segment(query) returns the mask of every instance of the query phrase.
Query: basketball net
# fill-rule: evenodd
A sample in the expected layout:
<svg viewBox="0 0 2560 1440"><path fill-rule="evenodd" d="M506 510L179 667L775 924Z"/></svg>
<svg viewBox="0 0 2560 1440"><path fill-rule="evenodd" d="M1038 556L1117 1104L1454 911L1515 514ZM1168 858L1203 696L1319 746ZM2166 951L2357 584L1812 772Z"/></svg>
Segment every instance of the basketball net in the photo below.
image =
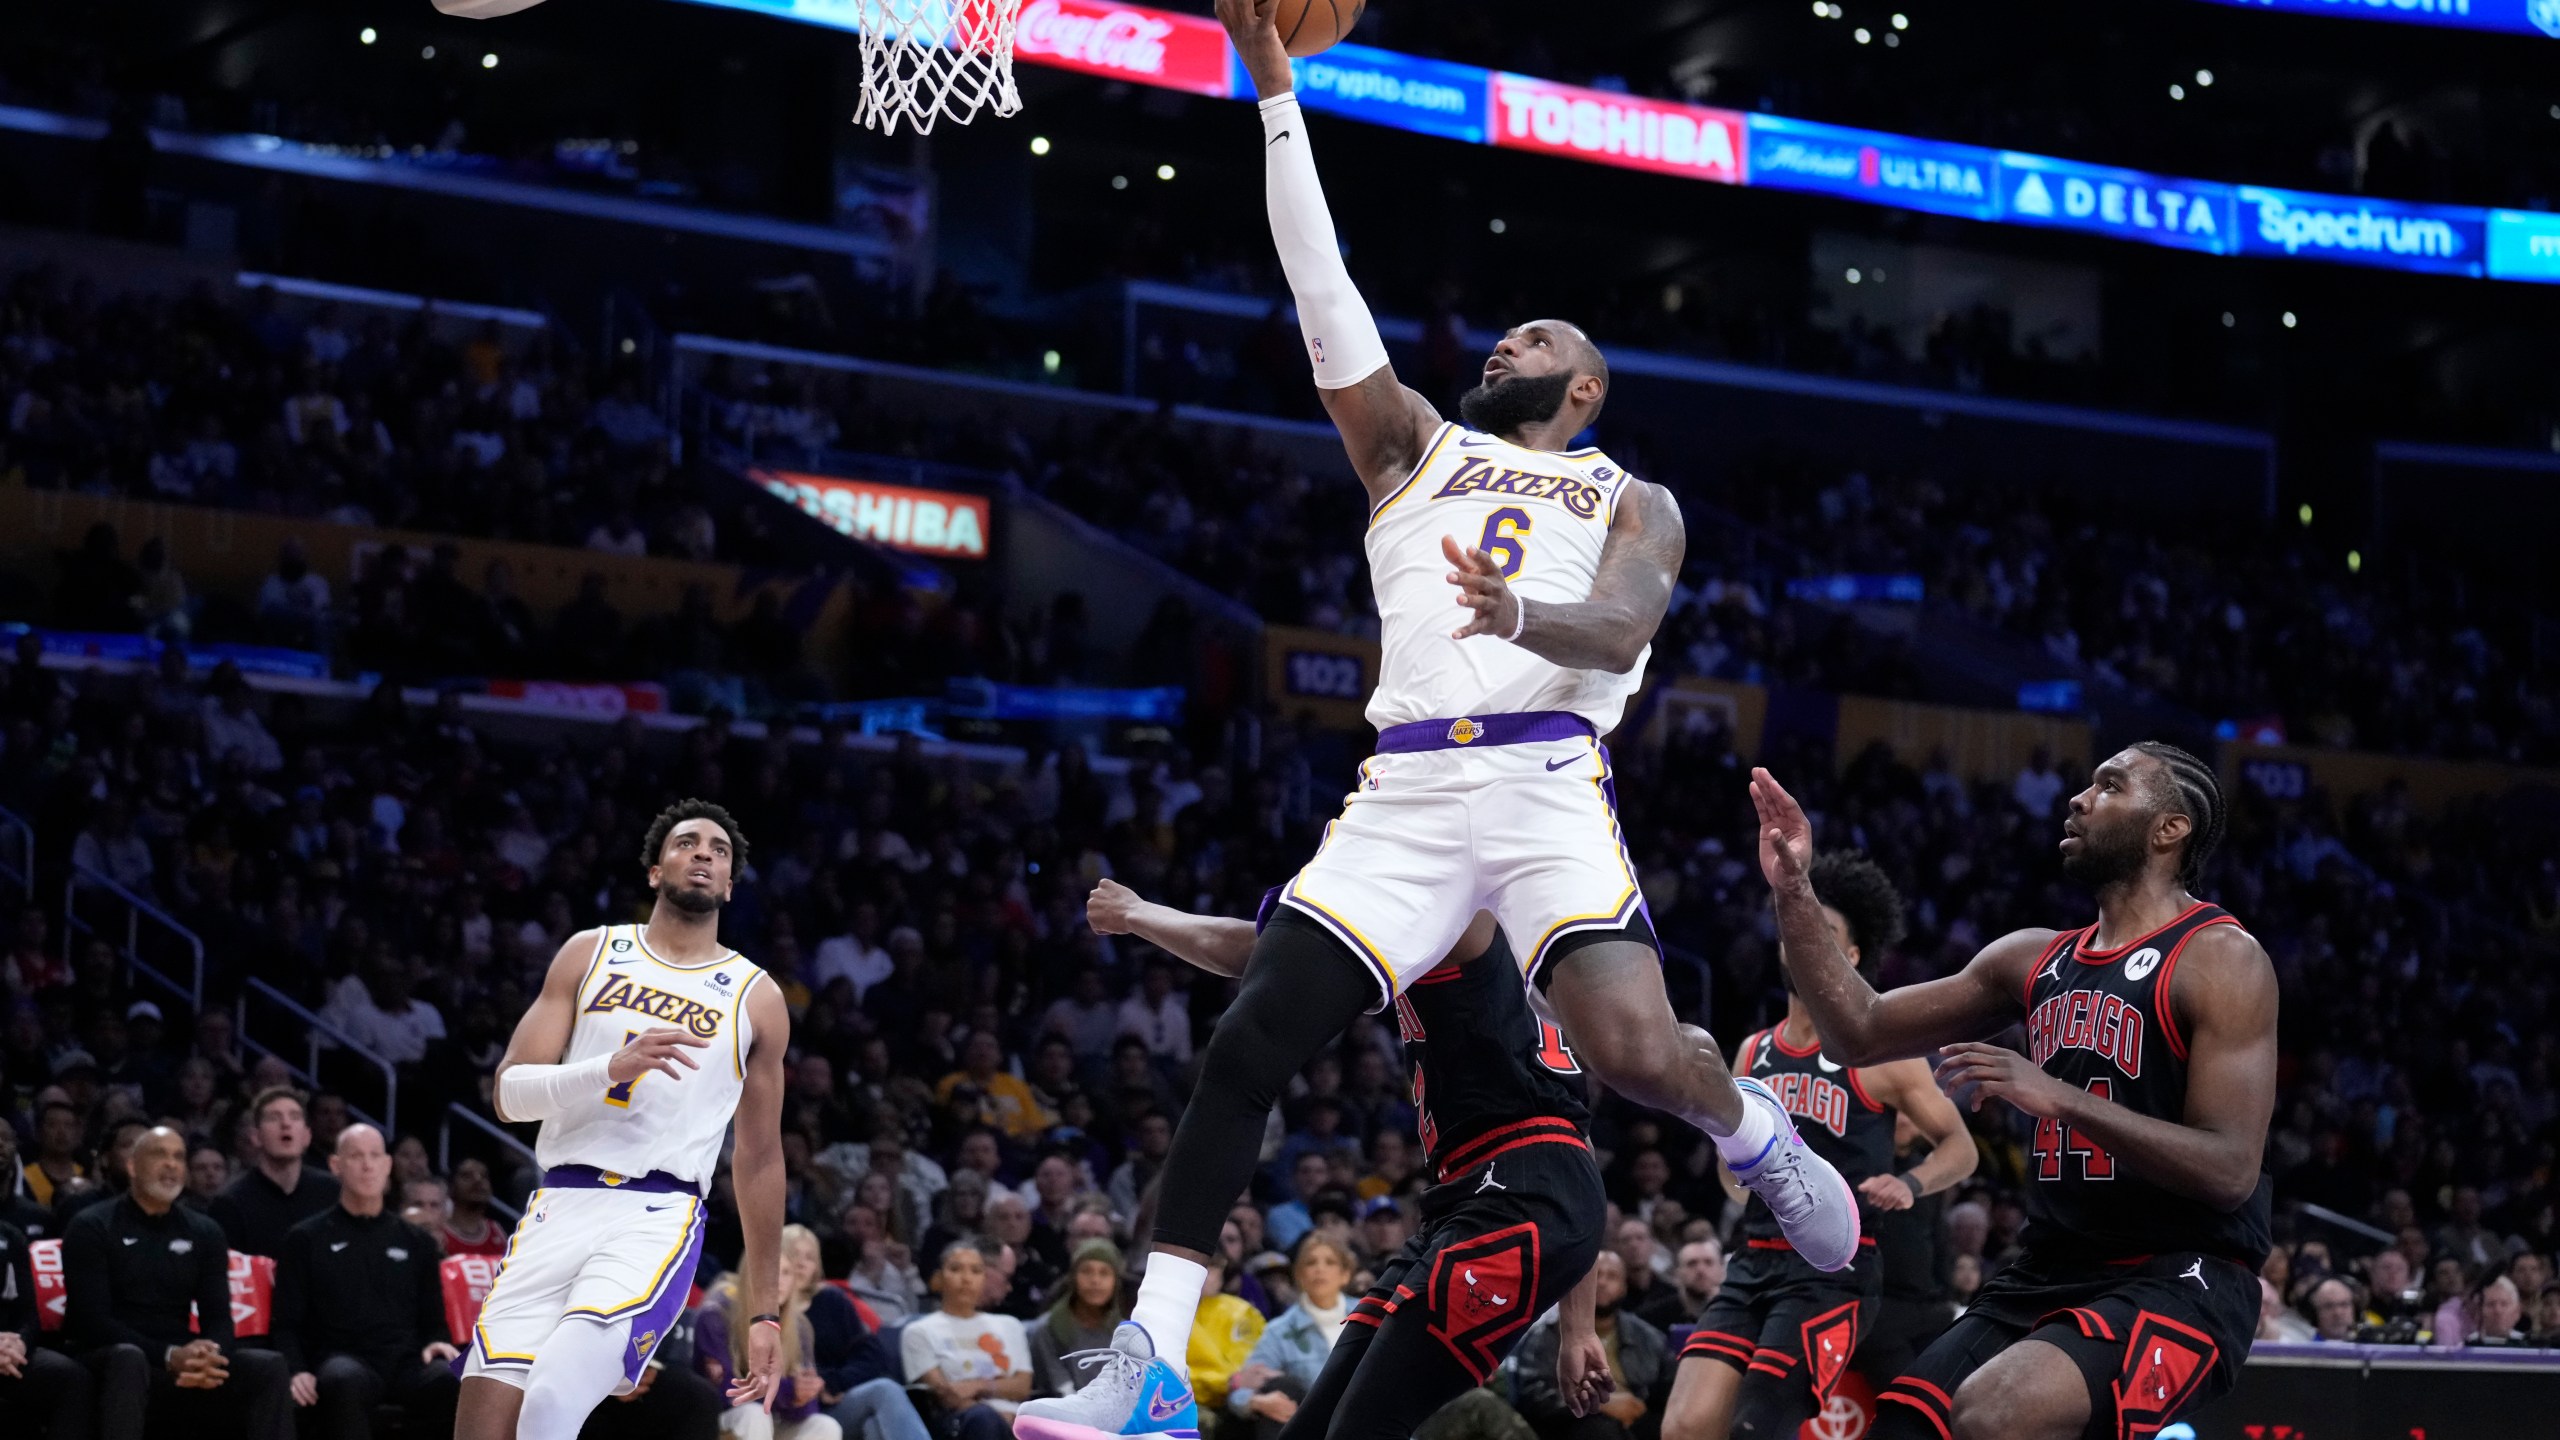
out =
<svg viewBox="0 0 2560 1440"><path fill-rule="evenodd" d="M983 108L1000 117L1019 112L1021 102L1012 71L1015 28L1022 0L862 0L863 19L859 34L863 59L862 95L855 121L893 135L902 119L920 133L929 132L940 117L965 125Z"/></svg>

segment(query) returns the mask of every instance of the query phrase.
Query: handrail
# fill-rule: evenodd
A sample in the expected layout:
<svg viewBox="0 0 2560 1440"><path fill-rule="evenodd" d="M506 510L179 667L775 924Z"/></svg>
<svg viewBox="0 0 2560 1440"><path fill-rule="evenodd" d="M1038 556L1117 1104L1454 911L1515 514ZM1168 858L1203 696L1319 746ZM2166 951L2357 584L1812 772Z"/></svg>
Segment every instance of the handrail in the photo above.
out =
<svg viewBox="0 0 2560 1440"><path fill-rule="evenodd" d="M371 1123L387 1128L397 1118L397 1069L392 1063L356 1040L352 1035L260 978L249 977L236 1005L236 1027L240 1042L263 1055L273 1055L291 1067L292 1061L256 1040L249 1034L247 1006L252 993L275 1005L305 1027L308 1063L296 1070L300 1077L317 1086L321 1041L324 1035L351 1055L379 1069L385 1085L382 1116L366 1115L350 1102L349 1110Z"/></svg>
<svg viewBox="0 0 2560 1440"><path fill-rule="evenodd" d="M439 1172L449 1177L453 1173L451 1153L454 1120L460 1119L518 1156L538 1173L542 1165L535 1151L506 1129L458 1102L448 1102L438 1133L437 1160ZM493 1196L489 1205L512 1219L518 1218L520 1211Z"/></svg>
<svg viewBox="0 0 2560 1440"><path fill-rule="evenodd" d="M35 896L36 837L32 823L4 807L0 807L0 879L15 883L20 904L32 903Z"/></svg>
<svg viewBox="0 0 2560 1440"><path fill-rule="evenodd" d="M63 942L64 959L71 962L74 937L96 934L98 929L80 916L77 901L81 891L102 892L126 904L126 932L122 954L132 969L186 1001L192 1014L201 1014L205 989L205 951L201 937L152 902L131 891L107 875L75 862L65 888ZM182 984L142 958L140 951L140 922L147 915L183 942L192 955L191 983Z"/></svg>

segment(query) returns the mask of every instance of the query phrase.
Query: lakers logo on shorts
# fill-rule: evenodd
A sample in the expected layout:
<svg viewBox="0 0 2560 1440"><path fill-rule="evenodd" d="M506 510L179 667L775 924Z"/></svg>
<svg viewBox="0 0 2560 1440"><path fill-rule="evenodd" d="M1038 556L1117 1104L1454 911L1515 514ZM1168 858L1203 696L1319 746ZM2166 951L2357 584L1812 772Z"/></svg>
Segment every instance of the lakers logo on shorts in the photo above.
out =
<svg viewBox="0 0 2560 1440"><path fill-rule="evenodd" d="M1449 739L1452 743L1462 746L1470 743L1486 733L1484 728L1469 718L1461 718L1452 722L1447 733Z"/></svg>
<svg viewBox="0 0 2560 1440"><path fill-rule="evenodd" d="M607 1187L617 1187L625 1183L628 1177L613 1171L598 1171L598 1177Z"/></svg>

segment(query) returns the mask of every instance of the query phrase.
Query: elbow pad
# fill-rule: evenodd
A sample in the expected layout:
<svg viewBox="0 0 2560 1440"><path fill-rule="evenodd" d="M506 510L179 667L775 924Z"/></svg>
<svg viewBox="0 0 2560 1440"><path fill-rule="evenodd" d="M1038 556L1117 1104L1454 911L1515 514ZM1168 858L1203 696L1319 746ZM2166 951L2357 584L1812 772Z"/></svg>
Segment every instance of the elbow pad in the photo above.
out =
<svg viewBox="0 0 2560 1440"><path fill-rule="evenodd" d="M1267 205L1277 252L1296 301L1299 322L1319 389L1342 389L1358 383L1390 362L1373 318L1347 273L1308 142L1305 120L1292 91L1259 102L1265 138Z"/></svg>
<svg viewBox="0 0 2560 1440"><path fill-rule="evenodd" d="M591 1098L612 1085L608 1071L612 1056L611 1052L572 1064L518 1064L507 1068L496 1080L495 1102L500 1118L511 1122L541 1121L560 1115L580 1100Z"/></svg>

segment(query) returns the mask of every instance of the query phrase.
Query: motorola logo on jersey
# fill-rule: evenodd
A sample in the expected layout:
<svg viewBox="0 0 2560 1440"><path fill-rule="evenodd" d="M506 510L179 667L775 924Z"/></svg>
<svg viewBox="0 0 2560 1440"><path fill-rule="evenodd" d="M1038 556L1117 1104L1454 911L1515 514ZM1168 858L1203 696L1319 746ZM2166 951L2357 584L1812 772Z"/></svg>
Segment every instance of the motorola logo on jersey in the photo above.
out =
<svg viewBox="0 0 2560 1440"><path fill-rule="evenodd" d="M1820 1076L1793 1072L1753 1077L1771 1091L1790 1115L1822 1126L1835 1136L1845 1138L1849 1117L1850 1094L1843 1086Z"/></svg>
<svg viewBox="0 0 2560 1440"><path fill-rule="evenodd" d="M2112 1061L2127 1079L2141 1078L2145 1022L2142 1010L2120 998L2099 990L2074 990L2048 999L2035 1007L2028 1020L2029 1051L2039 1066L2045 1066L2052 1056L2064 1050L2090 1050Z"/></svg>
<svg viewBox="0 0 2560 1440"><path fill-rule="evenodd" d="M585 1009L591 1014L620 1009L631 1010L680 1027L701 1038L710 1039L720 1031L721 1012L698 1001L637 983L625 977L616 976L609 979Z"/></svg>
<svg viewBox="0 0 2560 1440"><path fill-rule="evenodd" d="M2155 947L2144 947L2129 957L2124 965L2127 979L2138 981L2146 977L2156 969L2162 958L2161 952Z"/></svg>
<svg viewBox="0 0 2560 1440"><path fill-rule="evenodd" d="M1513 469L1498 469L1489 458L1467 458L1433 495L1433 500L1477 492L1555 501L1579 518L1592 518L1598 513L1605 495L1601 489L1578 478Z"/></svg>

